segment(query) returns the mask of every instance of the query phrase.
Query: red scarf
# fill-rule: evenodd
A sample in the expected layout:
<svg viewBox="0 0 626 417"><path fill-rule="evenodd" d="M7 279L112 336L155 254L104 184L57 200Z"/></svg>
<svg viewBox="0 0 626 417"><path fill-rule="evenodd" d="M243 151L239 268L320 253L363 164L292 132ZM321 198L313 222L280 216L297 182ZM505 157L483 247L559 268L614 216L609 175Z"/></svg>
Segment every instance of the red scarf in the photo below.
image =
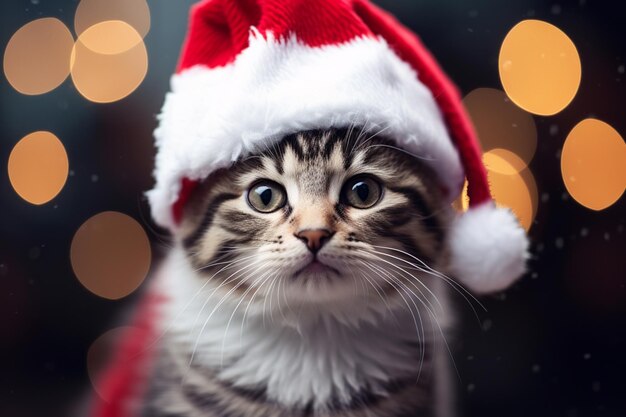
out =
<svg viewBox="0 0 626 417"><path fill-rule="evenodd" d="M158 339L158 306L164 301L164 297L149 293L140 304L132 321L132 327L126 332L118 343L111 361L102 375L99 386L101 395L95 397L89 417L133 417L136 411L136 406L141 403L141 399L147 388L156 349L156 343Z"/></svg>

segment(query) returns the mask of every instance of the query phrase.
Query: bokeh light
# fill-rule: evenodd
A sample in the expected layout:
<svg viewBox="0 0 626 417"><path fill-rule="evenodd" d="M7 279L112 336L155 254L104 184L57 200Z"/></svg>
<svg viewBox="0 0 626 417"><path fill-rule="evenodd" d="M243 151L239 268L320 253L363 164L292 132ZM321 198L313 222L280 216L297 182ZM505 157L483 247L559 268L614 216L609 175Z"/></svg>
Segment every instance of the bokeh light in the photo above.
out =
<svg viewBox="0 0 626 417"><path fill-rule="evenodd" d="M526 231L530 230L536 214L538 205L538 192L534 177L529 169L518 170L524 163L518 156L508 150L500 149L495 149L483 154L483 161L487 170L491 192L497 206L510 208ZM463 189L460 199L460 206L463 210L467 210L469 206L469 199L467 195L467 182Z"/></svg>
<svg viewBox="0 0 626 417"><path fill-rule="evenodd" d="M484 157L484 161L488 170L507 175L513 175L522 172L526 167L526 163L516 154L507 149L497 148L489 151Z"/></svg>
<svg viewBox="0 0 626 417"><path fill-rule="evenodd" d="M575 126L569 134L563 147L561 158L561 170L564 183L569 193L578 203L592 210L602 210L614 204L622 195L626 186L626 144L618 132L608 124L596 119L590 118L582 121Z"/></svg>
<svg viewBox="0 0 626 417"><path fill-rule="evenodd" d="M502 84L507 95L520 107L532 113L540 115L553 115L564 109L576 95L581 79L581 65L578 53L574 44L567 35L555 26L541 20L524 20L512 28L506 36L501 47L499 57L499 71Z"/></svg>
<svg viewBox="0 0 626 417"><path fill-rule="evenodd" d="M98 54L113 55L125 52L136 46L143 41L136 30L126 22L116 20L98 23L87 30L79 37L80 44Z"/></svg>
<svg viewBox="0 0 626 417"><path fill-rule="evenodd" d="M68 177L69 167L68 157L63 143L52 133L45 131L39 131L30 134L20 140L14 147L9 157L8 166L8 174L10 182L17 194L29 203L37 205L45 204L57 196L62 189Z"/></svg>
<svg viewBox="0 0 626 417"><path fill-rule="evenodd" d="M511 150L524 162L520 169L524 168L533 158L537 145L537 133L535 123L532 116L514 104L503 91L491 88L477 88L470 93L462 100L469 113L475 127L484 151L489 151L495 148L503 148Z"/></svg>
<svg viewBox="0 0 626 417"><path fill-rule="evenodd" d="M19 92L28 95L44 94L58 87L68 76L70 72L70 57L74 40L68 28L60 20L53 18L44 18L30 22L19 29L9 41L5 50L3 64L5 76L11 85Z"/></svg>
<svg viewBox="0 0 626 417"><path fill-rule="evenodd" d="M76 42L71 57L71 73L73 81L78 91L88 100L99 103L108 103L120 100L132 93L142 82L146 75L148 67L148 58L145 45L139 33L132 26L120 21L107 21L95 25L83 32ZM89 47L85 43L85 39L89 43Z"/></svg>
<svg viewBox="0 0 626 417"><path fill-rule="evenodd" d="M101 297L109 299L119 299L128 295L138 288L145 278L150 268L151 256L151 250L148 238L143 228L133 218L118 212L108 211L96 215L87 220L75 233L71 246L71 264L77 278L88 290Z"/></svg>
<svg viewBox="0 0 626 417"><path fill-rule="evenodd" d="M101 386L101 382L102 373L106 368L107 363L111 360L111 353L115 351L115 347L122 340L124 335L135 330L133 327L125 326L112 329L104 333L92 343L87 353L87 370L89 378L95 391L103 400L108 401L110 400Z"/></svg>
<svg viewBox="0 0 626 417"><path fill-rule="evenodd" d="M140 34L143 39L149 31L151 22L149 7L146 0L81 0L76 11L74 23L77 36L83 34L86 30L95 25L102 22L116 20L123 21L130 25Z"/></svg>

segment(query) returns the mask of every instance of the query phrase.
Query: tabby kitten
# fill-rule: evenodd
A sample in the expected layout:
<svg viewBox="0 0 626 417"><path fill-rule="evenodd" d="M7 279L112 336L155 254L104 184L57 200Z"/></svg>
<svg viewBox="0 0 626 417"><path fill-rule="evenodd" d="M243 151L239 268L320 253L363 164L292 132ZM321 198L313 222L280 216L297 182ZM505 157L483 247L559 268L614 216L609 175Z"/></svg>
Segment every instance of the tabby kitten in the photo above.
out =
<svg viewBox="0 0 626 417"><path fill-rule="evenodd" d="M451 415L446 387L448 350L442 337L447 323L446 290L452 284L445 275L447 252L446 230L453 217L431 170L421 160L397 148L379 132L368 132L356 128L301 132L289 136L268 149L239 160L231 168L218 171L201 184L185 208L182 226L176 238L177 246L160 275L158 284L170 298L165 308L164 332L153 377L143 407L144 416L222 416L241 417L264 416L370 416L385 417Z"/></svg>

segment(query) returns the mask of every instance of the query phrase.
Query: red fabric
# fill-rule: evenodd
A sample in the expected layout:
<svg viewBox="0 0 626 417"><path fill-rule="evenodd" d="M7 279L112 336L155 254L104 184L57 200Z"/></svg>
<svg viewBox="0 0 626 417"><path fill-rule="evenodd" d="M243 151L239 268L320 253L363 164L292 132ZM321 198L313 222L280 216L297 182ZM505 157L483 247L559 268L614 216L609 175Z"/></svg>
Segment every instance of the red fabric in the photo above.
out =
<svg viewBox="0 0 626 417"><path fill-rule="evenodd" d="M198 64L211 68L223 66L234 61L237 55L247 47L251 26L256 27L262 35L270 31L278 38L285 38L294 33L301 42L312 47L342 43L360 36L373 35L368 27L356 17L349 1L335 0L205 0L192 7L189 33L182 54L178 70L180 71Z"/></svg>
<svg viewBox="0 0 626 417"><path fill-rule="evenodd" d="M95 399L90 415L92 417L132 417L132 410L129 406L132 401L141 397L147 387L147 383L154 354L154 344L158 338L156 325L158 319L156 310L164 298L156 295L147 295L140 305L133 321L132 326L123 336L119 342L112 360L102 377L99 385L101 396Z"/></svg>
<svg viewBox="0 0 626 417"><path fill-rule="evenodd" d="M389 44L397 55L415 69L421 82L430 89L444 117L450 133L459 152L468 182L468 195L470 199L470 205L475 206L492 199L489 188L486 171L482 161L482 152L475 131L455 86L444 73L433 57L416 36L389 14L366 0L354 0L354 7L356 12L371 29L374 33L383 37Z"/></svg>
<svg viewBox="0 0 626 417"><path fill-rule="evenodd" d="M238 54L248 46L249 31L251 26L256 26L261 16L259 6L256 0L205 0L191 7L189 31L184 45L178 70L182 70L198 64L202 64L212 68L225 65L233 61Z"/></svg>
<svg viewBox="0 0 626 417"><path fill-rule="evenodd" d="M256 27L263 36L270 32L280 39L295 35L300 41L309 46L337 45L361 36L381 36L387 41L397 55L415 69L421 82L429 88L439 106L460 156L468 182L468 195L472 207L492 199L489 188L486 171L482 161L480 146L474 129L456 88L418 38L389 14L366 0L205 0L192 7L189 33L184 46L178 70L180 71L199 64L212 68L229 64L247 47L251 27ZM175 222L179 222L183 207L194 187L189 180L184 180L182 190L173 208Z"/></svg>
<svg viewBox="0 0 626 417"><path fill-rule="evenodd" d="M183 178L181 182L181 190L179 191L177 201L173 204L172 208L172 212L173 218L176 224L180 224L181 219L182 221L183 210L186 203L190 198L193 191L197 186L199 182L191 180L187 178Z"/></svg>

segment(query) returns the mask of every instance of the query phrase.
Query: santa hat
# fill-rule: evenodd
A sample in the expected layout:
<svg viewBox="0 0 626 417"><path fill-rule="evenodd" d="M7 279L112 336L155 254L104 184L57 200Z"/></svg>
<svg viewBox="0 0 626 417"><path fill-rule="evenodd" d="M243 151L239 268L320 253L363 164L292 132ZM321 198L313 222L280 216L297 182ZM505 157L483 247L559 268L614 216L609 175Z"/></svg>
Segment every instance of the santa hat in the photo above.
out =
<svg viewBox="0 0 626 417"><path fill-rule="evenodd" d="M356 125L371 131L382 130L402 148L417 155L434 169L450 201L459 196L465 177L468 182L469 210L457 218L450 234L452 275L472 290L481 293L503 290L524 272L527 244L525 233L510 211L496 208L491 196L477 138L457 91L418 38L391 16L366 0L204 0L193 7L189 32L177 73L173 76L171 90L166 99L155 135L158 150L155 169L156 187L148 193L154 219L158 224L171 229L177 228L182 209L194 186L216 169L227 167L241 156L263 149L289 134L304 130L338 128Z"/></svg>

